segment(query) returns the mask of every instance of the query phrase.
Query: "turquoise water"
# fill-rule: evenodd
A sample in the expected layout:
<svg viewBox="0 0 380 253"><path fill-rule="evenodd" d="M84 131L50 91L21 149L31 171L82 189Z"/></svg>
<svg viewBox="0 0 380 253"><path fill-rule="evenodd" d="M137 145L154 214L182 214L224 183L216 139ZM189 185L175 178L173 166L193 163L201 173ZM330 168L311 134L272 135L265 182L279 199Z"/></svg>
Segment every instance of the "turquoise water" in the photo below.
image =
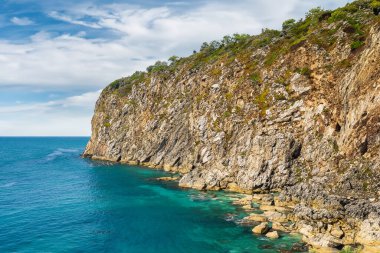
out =
<svg viewBox="0 0 380 253"><path fill-rule="evenodd" d="M285 235L279 240L272 240L252 235L251 228L238 225L236 221L245 215L243 210L230 204L235 195L218 192L202 192L177 188L176 182L161 182L153 179L168 175L164 172L136 167L95 162L79 158L89 138L0 138L0 252L119 252L140 253L219 252L279 252L290 248L299 238Z"/></svg>

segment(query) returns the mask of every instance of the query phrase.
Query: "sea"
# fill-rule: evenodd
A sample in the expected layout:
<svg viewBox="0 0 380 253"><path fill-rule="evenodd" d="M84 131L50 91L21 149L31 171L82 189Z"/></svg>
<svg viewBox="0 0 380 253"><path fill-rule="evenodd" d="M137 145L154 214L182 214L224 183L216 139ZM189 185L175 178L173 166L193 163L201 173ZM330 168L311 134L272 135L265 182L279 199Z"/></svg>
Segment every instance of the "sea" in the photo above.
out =
<svg viewBox="0 0 380 253"><path fill-rule="evenodd" d="M293 252L292 247L301 241L298 235L282 234L280 239L269 239L263 236L252 235L252 226L243 226L239 221L248 214L241 207L231 204L241 195L227 192L208 192L179 188L177 182L156 180L160 177L174 176L165 172L137 166L131 166L83 159L81 155L89 138L85 137L0 137L0 252L42 252L93 252L160 253L214 253Z"/></svg>

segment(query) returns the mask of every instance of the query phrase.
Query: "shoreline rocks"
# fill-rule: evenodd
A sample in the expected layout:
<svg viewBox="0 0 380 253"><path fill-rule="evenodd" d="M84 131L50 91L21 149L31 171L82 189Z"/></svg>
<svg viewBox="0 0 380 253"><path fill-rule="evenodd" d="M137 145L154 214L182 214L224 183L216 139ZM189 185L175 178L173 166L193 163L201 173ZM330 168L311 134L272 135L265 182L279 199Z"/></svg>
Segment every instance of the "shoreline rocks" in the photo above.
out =
<svg viewBox="0 0 380 253"><path fill-rule="evenodd" d="M271 239L278 239L280 237L277 231L274 231L266 233L266 235L265 236Z"/></svg>
<svg viewBox="0 0 380 253"><path fill-rule="evenodd" d="M258 234L266 234L269 230L270 228L268 223L267 222L263 222L253 228L252 231L253 233Z"/></svg>

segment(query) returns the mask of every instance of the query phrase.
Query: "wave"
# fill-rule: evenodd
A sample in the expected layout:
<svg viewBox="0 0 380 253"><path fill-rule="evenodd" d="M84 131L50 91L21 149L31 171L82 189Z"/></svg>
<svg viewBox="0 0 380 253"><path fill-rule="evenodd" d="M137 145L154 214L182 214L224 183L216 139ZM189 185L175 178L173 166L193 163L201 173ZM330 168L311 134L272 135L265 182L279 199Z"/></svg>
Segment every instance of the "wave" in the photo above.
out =
<svg viewBox="0 0 380 253"><path fill-rule="evenodd" d="M54 151L46 156L46 160L49 161L55 160L57 157L64 156L68 154L78 153L81 151L78 149L71 149L59 148Z"/></svg>
<svg viewBox="0 0 380 253"><path fill-rule="evenodd" d="M15 182L10 182L2 185L0 185L0 188L7 188L11 187L17 183Z"/></svg>

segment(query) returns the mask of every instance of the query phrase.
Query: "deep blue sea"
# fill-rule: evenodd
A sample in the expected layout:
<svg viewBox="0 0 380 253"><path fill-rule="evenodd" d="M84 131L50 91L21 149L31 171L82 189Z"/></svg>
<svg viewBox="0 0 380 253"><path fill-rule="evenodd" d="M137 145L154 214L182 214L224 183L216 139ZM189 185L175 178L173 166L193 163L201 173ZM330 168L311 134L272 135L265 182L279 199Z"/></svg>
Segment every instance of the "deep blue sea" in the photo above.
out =
<svg viewBox="0 0 380 253"><path fill-rule="evenodd" d="M162 182L154 179L169 175L163 172L139 167L95 162L80 157L89 138L10 138L0 138L0 252L92 252L171 253L190 252L201 253L275 252L291 248L293 243L299 241L299 237L284 235L278 241L255 236L251 232L251 228L238 225L236 221L246 215L243 210L230 204L237 195L220 192L203 192L178 188L176 182Z"/></svg>

